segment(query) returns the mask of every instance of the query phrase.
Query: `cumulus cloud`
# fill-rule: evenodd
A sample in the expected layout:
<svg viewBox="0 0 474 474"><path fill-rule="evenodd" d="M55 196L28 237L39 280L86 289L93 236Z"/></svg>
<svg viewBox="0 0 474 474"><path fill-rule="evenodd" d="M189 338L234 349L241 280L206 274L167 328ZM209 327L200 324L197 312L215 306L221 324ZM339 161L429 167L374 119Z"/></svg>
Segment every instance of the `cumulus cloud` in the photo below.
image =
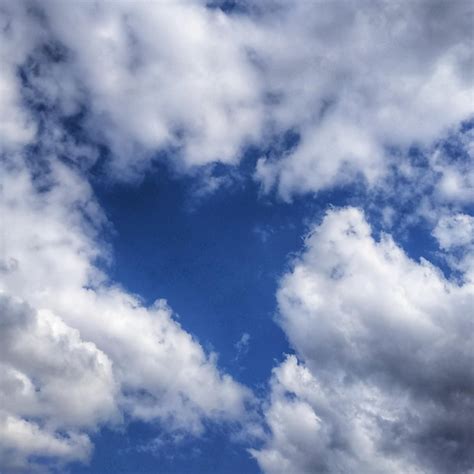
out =
<svg viewBox="0 0 474 474"><path fill-rule="evenodd" d="M0 284L2 341L0 352L1 439L0 448L3 469L29 471L34 468L34 456L51 457L54 462L87 461L92 449L89 435L106 423L113 426L126 414L134 419L161 422L171 431L178 430L197 436L203 429L203 420L235 421L245 416L245 403L251 400L250 392L217 369L215 356L206 354L197 341L179 326L166 302L159 300L150 308L144 307L139 300L108 280L96 265L98 257L108 258L107 249L97 241L97 232L104 218L86 181L73 169L57 160L49 161L49 170L34 176L20 155L2 162L2 194L0 202L2 258L0 269L2 276Z"/></svg>
<svg viewBox="0 0 474 474"><path fill-rule="evenodd" d="M82 123L91 140L107 145L111 151L110 165L116 180L141 176L160 151L172 152L174 164L186 171L214 162L237 164L246 146L253 143L266 148L269 142L291 129L299 138L298 143L282 156L270 153L258 160L255 175L266 191L276 187L283 198L352 182L362 176L370 184L377 183L398 160L389 153L395 148L408 149L411 145L430 146L445 132L473 114L472 49L472 3L467 1L447 2L325 2L316 7L307 1L292 5L277 0L247 5L246 9L230 14L199 2L77 2L71 5L53 0L4 7L4 60L7 67L2 75L5 120L10 142L24 142L34 133L34 125L17 106L21 89L16 71L20 66L29 85L61 118L82 114ZM449 195L457 178L456 171L446 174L444 189Z"/></svg>
<svg viewBox="0 0 474 474"><path fill-rule="evenodd" d="M92 447L88 437L80 431L88 428L93 430L102 422L118 417L115 399L117 388L112 371L112 364L109 358L92 343L81 340L80 333L68 326L57 316L46 310L36 311L26 303L1 293L0 298L1 329L0 370L0 431L2 435L0 445L0 467L8 471L27 471L38 466L28 464L28 456L52 458L57 462L88 461Z"/></svg>
<svg viewBox="0 0 474 474"><path fill-rule="evenodd" d="M436 149L430 157L430 167L435 173L438 179L436 186L435 197L438 202L442 202L454 203L460 205L465 205L474 202L474 130L472 127L458 134L452 148L447 150L440 147ZM458 153L452 153L453 149Z"/></svg>
<svg viewBox="0 0 474 474"><path fill-rule="evenodd" d="M467 473L473 462L471 445L473 433L472 394L474 383L472 340L472 309L474 305L474 288L471 278L458 283L446 279L440 271L425 260L413 261L386 234L376 241L361 211L354 208L329 211L321 224L307 237L305 249L288 274L283 277L278 293L279 321L302 363L292 356L274 370L266 418L270 431L266 446L252 452L262 468L267 473L292 472L334 472Z"/></svg>
<svg viewBox="0 0 474 474"><path fill-rule="evenodd" d="M438 221L432 233L439 244L440 248L444 250L443 255L446 262L453 271L460 273L465 280L474 281L474 216L461 213L450 213L442 216Z"/></svg>
<svg viewBox="0 0 474 474"><path fill-rule="evenodd" d="M439 220L439 221L433 232L434 235L443 249L450 249L454 247L463 247L474 243L474 217L466 214L454 214L456 215L445 216Z"/></svg>
<svg viewBox="0 0 474 474"><path fill-rule="evenodd" d="M141 171L157 151L169 148L187 169L212 162L237 163L244 144L256 140L262 128L262 104L258 78L244 47L245 25L234 21L218 9L212 10L193 2L156 3L134 2L77 3L70 5L53 1L41 5L52 38L66 49L65 59L61 64L80 84L86 96L88 105L88 128L110 147L114 156L113 167L119 177L130 177L134 171Z"/></svg>
<svg viewBox="0 0 474 474"><path fill-rule="evenodd" d="M284 157L264 157L258 163L256 175L267 190L275 185L285 199L296 193L311 192L352 181L360 175L371 185L386 173L390 155L389 150L395 147L404 149L414 144L428 146L450 127L469 117L473 113L472 50L472 5L468 2L361 2L341 1L315 4L303 2L291 6L284 2L270 2L274 7L262 20L264 32L255 43L262 56L267 89L274 98L272 115L277 129L292 129L300 135L300 143Z"/></svg>
<svg viewBox="0 0 474 474"><path fill-rule="evenodd" d="M21 83L17 74L17 66L25 62L36 42L40 40L41 35L33 20L26 15L26 8L21 2L1 2L0 7L0 61L2 65L0 76L0 140L4 149L8 149L23 145L29 142L34 138L36 130L36 124L22 106Z"/></svg>

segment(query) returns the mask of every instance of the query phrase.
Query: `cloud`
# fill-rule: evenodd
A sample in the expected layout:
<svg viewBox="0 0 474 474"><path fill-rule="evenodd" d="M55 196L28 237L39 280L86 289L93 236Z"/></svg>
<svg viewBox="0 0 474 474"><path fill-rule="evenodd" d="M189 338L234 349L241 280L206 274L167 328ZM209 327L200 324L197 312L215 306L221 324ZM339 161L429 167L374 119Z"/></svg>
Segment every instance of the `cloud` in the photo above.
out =
<svg viewBox="0 0 474 474"><path fill-rule="evenodd" d="M472 115L473 82L471 73L473 65L471 27L473 11L470 2L361 2L326 2L316 7L308 1L289 6L284 2L269 2L273 7L259 19L259 34L254 46L262 62L267 93L274 97L271 114L276 130L292 130L300 136L299 143L283 157L270 155L262 158L257 165L256 176L267 190L276 187L283 198L290 199L295 194L313 192L353 182L362 176L370 186L383 177L392 161L398 162L389 152L395 148L406 149L413 145L429 146L450 128Z"/></svg>
<svg viewBox="0 0 474 474"><path fill-rule="evenodd" d="M248 353L251 336L248 333L244 332L241 337L234 345L234 346L236 350L236 355L234 360L238 360L245 356Z"/></svg>
<svg viewBox="0 0 474 474"><path fill-rule="evenodd" d="M435 238L438 242L440 248L445 251L443 254L445 261L450 268L462 276L465 281L474 282L474 216L461 213L450 213L442 216L438 221L432 233Z"/></svg>
<svg viewBox="0 0 474 474"><path fill-rule="evenodd" d="M440 147L434 151L430 158L430 164L439 179L436 188L435 196L438 202L455 203L459 205L465 205L474 202L474 173L472 164L474 159L474 129L471 127L457 135L449 144L452 148L448 149ZM453 147L459 153L452 153Z"/></svg>
<svg viewBox="0 0 474 474"><path fill-rule="evenodd" d="M61 467L65 462L85 461L90 457L91 445L87 436L73 433L68 433L64 436L57 435L41 429L35 423L11 416L6 416L2 413L0 417L0 431L2 438L2 443L0 450L2 457L2 468L9 472L46 472L44 466L26 461L30 457L58 460L57 466Z"/></svg>
<svg viewBox="0 0 474 474"><path fill-rule="evenodd" d="M1 467L8 471L27 471L38 466L26 462L29 456L52 458L57 462L87 461L93 448L89 440L81 431L85 429L94 429L101 423L118 417L115 399L117 390L110 359L92 343L81 340L79 332L66 325L62 320L47 310L36 311L20 300L0 294L1 331L0 368L0 430L2 434L0 443Z"/></svg>
<svg viewBox="0 0 474 474"><path fill-rule="evenodd" d="M443 249L450 249L454 247L463 247L474 243L474 217L466 214L455 214L457 215L444 216L439 221L433 232L434 235Z"/></svg>
<svg viewBox="0 0 474 474"><path fill-rule="evenodd" d="M458 283L446 279L440 271L425 260L413 261L386 234L375 240L362 212L355 208L331 210L307 238L304 252L294 263L292 270L282 278L278 292L279 321L298 357L290 356L274 370L266 418L270 433L265 446L253 453L263 470L269 473L344 472L467 473L473 461L470 446L473 434L472 403L470 396L474 387L472 340L472 308L474 304L474 288L471 278Z"/></svg>
<svg viewBox="0 0 474 474"><path fill-rule="evenodd" d="M64 3L51 1L41 5L52 38L66 48L66 58L59 66L73 76L86 95L88 108L87 128L110 147L113 154L113 168L118 178L127 178L146 169L156 152L165 149L172 150L176 160L187 169L213 162L238 163L243 145L257 139L262 127L263 111L257 74L248 58L243 43L245 36L245 22L234 21L218 9L210 10L197 2L159 3L77 3L66 7Z"/></svg>
<svg viewBox="0 0 474 474"><path fill-rule="evenodd" d="M235 423L246 418L245 404L252 401L251 392L217 369L215 355L206 354L198 342L179 325L167 304L160 299L151 307L145 307L136 296L131 295L109 280L97 266L98 258L110 258L106 247L96 239L106 221L88 184L76 170L54 158L35 176L20 154L1 163L2 183L0 210L2 217L1 281L0 285L2 338L0 364L1 427L0 452L9 454L1 457L1 469L29 471L35 468L34 457L50 458L52 462L88 461L92 448L89 435L105 424L114 427L125 415L132 419L161 423L167 430L199 435L203 430L203 420Z"/></svg>
<svg viewBox="0 0 474 474"><path fill-rule="evenodd" d="M398 163L392 166L392 171L379 183L374 187L373 192L369 194L374 201L374 207L388 203L392 209L390 223L404 226L412 224L421 219L433 226L442 216L459 213L468 207L474 198L474 174L472 170L473 154L473 122L458 127L451 133L439 140L431 150L414 150L397 156ZM410 208L409 214L405 211Z"/></svg>
<svg viewBox="0 0 474 474"><path fill-rule="evenodd" d="M328 2L320 9L305 1L290 7L285 2L273 1L247 5L246 9L230 14L199 2L172 3L80 2L70 5L53 0L3 7L5 43L2 47L6 66L2 75L5 132L12 143L24 143L34 135L35 124L21 106L22 85L17 71L19 67L30 92L29 101L39 101L61 119L81 116L80 125L90 141L109 147L109 177L125 180L140 178L163 151L176 167L187 172L214 163L238 164L247 146L254 143L265 149L290 130L299 138L293 148L282 154L266 153L258 162L254 174L267 192L275 187L283 198L363 180L372 186L380 181L398 161L392 149L408 150L411 146L431 147L439 137L472 115L473 84L472 79L473 55L471 45L472 3L463 1L377 3ZM455 170L445 176L443 192L449 196L462 176Z"/></svg>
<svg viewBox="0 0 474 474"><path fill-rule="evenodd" d="M36 131L36 124L22 105L21 84L16 73L17 66L25 61L33 46L40 38L39 33L32 19L27 17L24 5L19 2L1 2L0 7L0 61L2 65L2 70L0 74L0 140L3 149L9 149L26 144L34 138Z"/></svg>

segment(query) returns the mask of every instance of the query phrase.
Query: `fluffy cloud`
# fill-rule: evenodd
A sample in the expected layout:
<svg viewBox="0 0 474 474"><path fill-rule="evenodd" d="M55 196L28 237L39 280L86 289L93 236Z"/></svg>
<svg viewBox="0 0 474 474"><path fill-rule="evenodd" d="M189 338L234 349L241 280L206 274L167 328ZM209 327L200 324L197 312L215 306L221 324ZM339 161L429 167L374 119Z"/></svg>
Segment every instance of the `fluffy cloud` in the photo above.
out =
<svg viewBox="0 0 474 474"><path fill-rule="evenodd" d="M118 424L125 413L135 419L165 423L168 429L199 435L203 428L202 420L233 421L245 417L245 403L251 399L250 392L217 369L215 357L207 355L196 341L179 326L165 301L157 301L153 307L146 308L137 299L109 281L96 265L98 257L108 258L107 249L101 247L96 234L104 219L86 181L69 167L54 159L44 169L50 169L34 176L20 155L2 162L2 196L0 202L2 221L1 281L0 286L2 340L0 354L1 439L0 448L3 469L29 471L34 468L34 456L49 457L58 462L87 461L92 448L88 435L104 424Z"/></svg>
<svg viewBox="0 0 474 474"><path fill-rule="evenodd" d="M282 280L278 295L280 322L302 363L292 356L274 371L266 417L271 433L264 448L253 452L264 472L334 472L467 473L473 461L470 445L473 423L471 394L474 387L472 340L472 309L474 305L474 287L471 279L458 283L446 279L440 271L425 260L414 262L386 234L376 241L362 213L353 207L329 212L307 239L305 250L292 269Z"/></svg>
<svg viewBox="0 0 474 474"><path fill-rule="evenodd" d="M441 249L445 251L443 255L448 266L463 277L467 281L474 282L474 216L461 213L453 213L442 216L438 221L432 233L438 242Z"/></svg>
<svg viewBox="0 0 474 474"><path fill-rule="evenodd" d="M118 417L115 401L116 388L110 359L93 344L81 340L79 332L64 324L63 320L46 310L36 311L20 300L2 294L0 296L1 331L0 368L0 431L2 435L0 445L0 466L8 471L28 471L36 466L29 465L27 460L29 456L52 458L56 461L67 462L75 460L87 461L92 447L88 437L81 433L82 429L95 429L100 423Z"/></svg>
<svg viewBox="0 0 474 474"><path fill-rule="evenodd" d="M16 69L18 65L24 63L36 42L40 40L40 35L32 19L27 16L24 5L18 2L1 2L0 7L0 61L2 65L0 76L0 140L3 148L9 149L27 143L33 139L36 129L36 125L22 105L21 86Z"/></svg>
<svg viewBox="0 0 474 474"><path fill-rule="evenodd" d="M451 149L446 150L441 147L435 150L430 157L430 168L434 171L438 178L435 194L436 200L441 203L446 202L461 205L469 204L474 202L474 169L473 165L474 157L474 129L471 127L457 135L455 142ZM452 154L453 149L457 151Z"/></svg>
<svg viewBox="0 0 474 474"><path fill-rule="evenodd" d="M4 123L10 141L23 142L33 135L35 126L21 108L21 86L16 68L21 67L33 100L39 100L61 118L82 114L81 124L90 140L106 144L111 151L110 163L114 178L127 179L142 175L160 151L172 152L174 164L188 171L213 162L238 164L245 146L253 142L264 146L291 129L301 139L282 156L270 153L259 160L255 175L266 191L276 187L283 198L351 182L362 176L370 185L379 181L398 160L389 151L414 145L430 146L444 133L472 115L473 82L472 77L473 57L470 32L473 12L471 2L462 1L374 3L328 2L316 8L308 1L289 6L286 2L270 1L252 5L239 13L228 14L199 2L158 3L134 2L77 2L71 5L52 0L25 6L3 6L5 44L1 46L6 67L2 75ZM449 194L460 175L457 169L446 175L444 190Z"/></svg>
<svg viewBox="0 0 474 474"><path fill-rule="evenodd" d="M457 214L455 215L445 216L441 218L433 232L434 235L443 249L450 249L454 247L464 247L474 243L474 217L466 214Z"/></svg>
<svg viewBox="0 0 474 474"><path fill-rule="evenodd" d="M272 116L277 130L294 129L300 136L300 143L284 157L265 157L259 161L256 175L267 190L275 185L285 199L296 193L311 192L352 181L362 175L370 185L384 175L391 160L390 150L395 147L404 149L412 145L428 146L449 128L472 115L473 84L472 80L473 54L471 44L472 5L468 2L364 2L338 1L315 5L310 2L299 2L296 6L277 1L278 7L263 15L260 34L255 44L262 58L267 90L274 99Z"/></svg>
<svg viewBox="0 0 474 474"><path fill-rule="evenodd" d="M245 25L234 21L218 9L212 10L193 2L156 3L101 2L67 4L53 1L41 4L51 39L64 48L64 56L57 66L76 82L76 86L61 91L59 83L55 90L48 91L50 100L69 94L68 104L75 101L87 101L87 128L110 147L114 156L113 167L119 178L127 178L142 170L157 151L168 149L188 168L214 162L235 163L239 160L241 148L250 141L256 141L262 127L263 111L258 78L244 47ZM78 94L78 87L84 94Z"/></svg>

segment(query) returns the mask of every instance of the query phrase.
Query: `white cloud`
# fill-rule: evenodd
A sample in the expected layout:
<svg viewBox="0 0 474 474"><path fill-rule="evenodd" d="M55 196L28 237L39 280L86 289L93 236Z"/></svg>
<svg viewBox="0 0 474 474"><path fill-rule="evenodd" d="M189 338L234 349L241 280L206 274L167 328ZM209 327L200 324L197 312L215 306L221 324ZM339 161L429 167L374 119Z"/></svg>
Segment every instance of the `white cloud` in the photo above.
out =
<svg viewBox="0 0 474 474"><path fill-rule="evenodd" d="M258 77L244 50L245 25L234 21L219 10L211 10L193 2L153 3L134 2L78 3L67 5L62 2L49 2L42 5L53 37L68 48L70 55L63 67L71 70L88 96L89 129L111 146L114 156L113 165L120 178L127 177L147 166L154 153L164 148L173 148L176 159L180 158L187 168L214 162L237 163L242 146L258 137L262 127L262 106Z"/></svg>
<svg viewBox="0 0 474 474"><path fill-rule="evenodd" d="M472 462L469 440L473 427L471 393L474 386L472 339L472 309L474 305L474 286L470 278L459 284L445 278L440 271L425 260L414 262L385 234L378 242L371 235L371 230L360 211L354 208L329 211L323 221L307 239L305 250L295 262L292 271L282 278L278 293L279 321L302 361L299 365L295 357L290 357L274 371L270 403L265 412L271 433L264 448L253 452L262 468L269 473L290 472L375 472L421 472L465 473Z"/></svg>
<svg viewBox="0 0 474 474"><path fill-rule="evenodd" d="M452 216L469 213L470 206L474 198L474 173L472 147L473 132L472 124L458 127L454 132L444 137L430 150L400 153L396 155L397 164L390 167L392 171L381 180L365 195L367 199L363 205L384 229L390 230L395 238L406 235L407 231L417 225L434 228L441 219L448 219Z"/></svg>
<svg viewBox="0 0 474 474"><path fill-rule="evenodd" d="M471 2L362 2L341 1L323 3L316 6L310 2L300 2L296 5L279 2L269 2L278 6L262 16L256 48L262 58L266 89L276 98L271 113L277 130L294 129L302 136L300 142L287 156L262 158L257 167L256 175L266 189L276 186L283 197L289 200L293 194L312 192L353 181L361 174L371 185L383 176L391 162L389 147L406 148L414 144L428 146L447 130L473 114L472 47L471 25L473 12Z"/></svg>
<svg viewBox="0 0 474 474"><path fill-rule="evenodd" d="M30 456L51 458L55 461L69 462L74 460L88 461L92 448L89 438L80 431L86 429L95 430L102 422L117 419L116 395L117 386L114 380L111 360L92 343L81 340L79 332L69 327L58 317L46 310L36 311L23 302L0 293L0 343L0 431L2 435L0 443L0 466L8 472L17 470L26 472L37 467L27 461Z"/></svg>
<svg viewBox="0 0 474 474"><path fill-rule="evenodd" d="M0 73L0 141L4 150L28 143L34 138L36 130L36 124L22 106L21 85L16 69L18 65L25 61L33 46L40 38L40 34L34 22L26 16L25 6L18 2L1 2L0 7L0 62L2 66Z"/></svg>
<svg viewBox="0 0 474 474"><path fill-rule="evenodd" d="M91 451L91 444L87 436L82 434L71 433L61 436L41 429L33 422L0 413L0 432L2 440L0 451L2 462L2 467L7 473L14 472L45 472L44 467L27 461L29 457L34 456L38 458L52 458L57 460L58 467L67 462L80 461L84 462L89 458Z"/></svg>
<svg viewBox="0 0 474 474"><path fill-rule="evenodd" d="M290 199L295 194L317 191L364 177L370 185L378 182L398 160L386 150L414 145L431 146L439 137L473 114L473 98L471 30L472 3L465 0L432 2L326 2L317 8L307 1L294 5L273 1L249 7L247 13L230 15L197 2L76 2L72 5L52 0L4 14L8 27L3 30L5 67L2 75L6 133L9 141L23 143L33 136L34 125L21 107L21 85L15 68L23 66L35 101L39 97L61 117L84 111L83 125L90 138L106 144L111 148L110 165L116 180L142 176L159 151L172 149L172 161L180 168L189 172L200 166L218 162L237 164L247 143L263 144L291 129L300 134L301 141L283 156L265 156L258 162L255 175L267 192L275 186L283 198ZM450 196L461 178L453 170L445 176L442 192Z"/></svg>
<svg viewBox="0 0 474 474"><path fill-rule="evenodd" d="M13 452L14 467L2 460L3 469L34 469L29 457L40 454L58 461L87 460L92 448L88 435L106 423L113 425L119 422L124 412L136 419L161 422L169 431L178 430L194 435L201 433L204 419L220 422L245 420L245 403L251 400L251 392L217 369L215 356L206 354L197 341L179 326L165 302L158 301L148 309L137 299L109 281L95 265L98 256L108 258L106 249L102 249L96 235L104 219L88 184L71 168L54 159L34 178L20 156L2 162L2 191L0 213L2 217L0 294L3 302L0 321L2 328L0 394L2 398L2 433L0 451ZM18 432L24 432L28 442L22 441Z"/></svg>
<svg viewBox="0 0 474 474"><path fill-rule="evenodd" d="M266 421L271 433L264 447L260 450L250 449L264 473L281 474L291 472L296 474L317 472L328 473L363 472L368 474L389 473L417 474L422 472L406 463L391 459L384 454L376 455L373 439L377 425L371 419L371 405L374 401L372 394L357 393L359 406L355 407L351 403L356 391L352 389L346 398L333 387L320 383L306 366L298 362L296 356L288 356L284 362L272 371L270 400L265 412Z"/></svg>
<svg viewBox="0 0 474 474"><path fill-rule="evenodd" d="M432 233L438 242L441 249L445 251L443 254L446 262L451 269L461 274L466 281L474 282L474 217L468 214L456 213L450 213L440 217Z"/></svg>
<svg viewBox="0 0 474 474"><path fill-rule="evenodd" d="M443 249L450 249L454 247L463 247L474 243L474 217L466 214L457 214L453 215L443 216L439 221L433 232L433 234Z"/></svg>
<svg viewBox="0 0 474 474"><path fill-rule="evenodd" d="M243 357L248 353L251 336L248 333L244 332L241 337L234 345L236 352L235 360L237 360Z"/></svg>
<svg viewBox="0 0 474 474"><path fill-rule="evenodd" d="M446 150L440 149L436 149L430 157L430 166L437 175L438 179L435 193L435 197L438 202L443 202L454 203L459 205L468 204L474 202L474 130L472 129L458 135L459 144L458 145L461 151L465 155L463 160L455 160Z"/></svg>

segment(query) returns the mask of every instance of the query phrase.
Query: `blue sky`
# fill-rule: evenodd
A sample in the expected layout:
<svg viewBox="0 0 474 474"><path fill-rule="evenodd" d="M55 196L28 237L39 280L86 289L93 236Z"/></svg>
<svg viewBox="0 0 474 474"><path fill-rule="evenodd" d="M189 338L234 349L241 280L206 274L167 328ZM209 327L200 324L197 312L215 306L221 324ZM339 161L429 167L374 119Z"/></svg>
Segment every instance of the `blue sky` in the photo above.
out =
<svg viewBox="0 0 474 474"><path fill-rule="evenodd" d="M321 220L327 206L367 205L367 213L374 205L360 188L346 187L308 199L298 198L289 203L262 195L258 184L246 172L262 151L252 149L239 169L239 178L227 187L204 197L195 194L192 180L172 173L166 166L158 165L138 184L118 184L103 187L101 173L97 171L96 192L112 225L108 236L114 255L109 274L129 291L138 295L148 304L152 304L157 295L165 295L184 326L209 350L219 353L219 365L241 382L264 396L269 374L276 362L281 362L284 354L295 353L275 320L276 304L275 293L279 280L291 265L292 258L299 252L312 222ZM131 423L126 434L106 431L97 436L96 453L91 465L74 467L73 472L155 472L158 464L161 472L216 472L220 473L259 472L258 467L247 452L245 444L229 441L229 432L212 426L202 439L188 440L175 446L169 441L164 450L145 452L133 448L134 444L145 444L160 435L159 427L152 427L138 423ZM437 254L438 248L428 226L422 222L411 226L400 234L400 244L412 259L427 258L449 275L451 270ZM239 355L237 344L244 333L250 336L245 352ZM412 211L413 202L393 204L400 206L399 215ZM372 217L374 229L380 224L375 211ZM456 157L459 150L451 144L450 156ZM380 197L374 196L375 206L381 207ZM420 153L412 149L414 157Z"/></svg>
<svg viewBox="0 0 474 474"><path fill-rule="evenodd" d="M261 473L472 474L473 404L474 211L473 4L465 0L390 4L379 2L199 2L0 2L0 473Z"/></svg>

